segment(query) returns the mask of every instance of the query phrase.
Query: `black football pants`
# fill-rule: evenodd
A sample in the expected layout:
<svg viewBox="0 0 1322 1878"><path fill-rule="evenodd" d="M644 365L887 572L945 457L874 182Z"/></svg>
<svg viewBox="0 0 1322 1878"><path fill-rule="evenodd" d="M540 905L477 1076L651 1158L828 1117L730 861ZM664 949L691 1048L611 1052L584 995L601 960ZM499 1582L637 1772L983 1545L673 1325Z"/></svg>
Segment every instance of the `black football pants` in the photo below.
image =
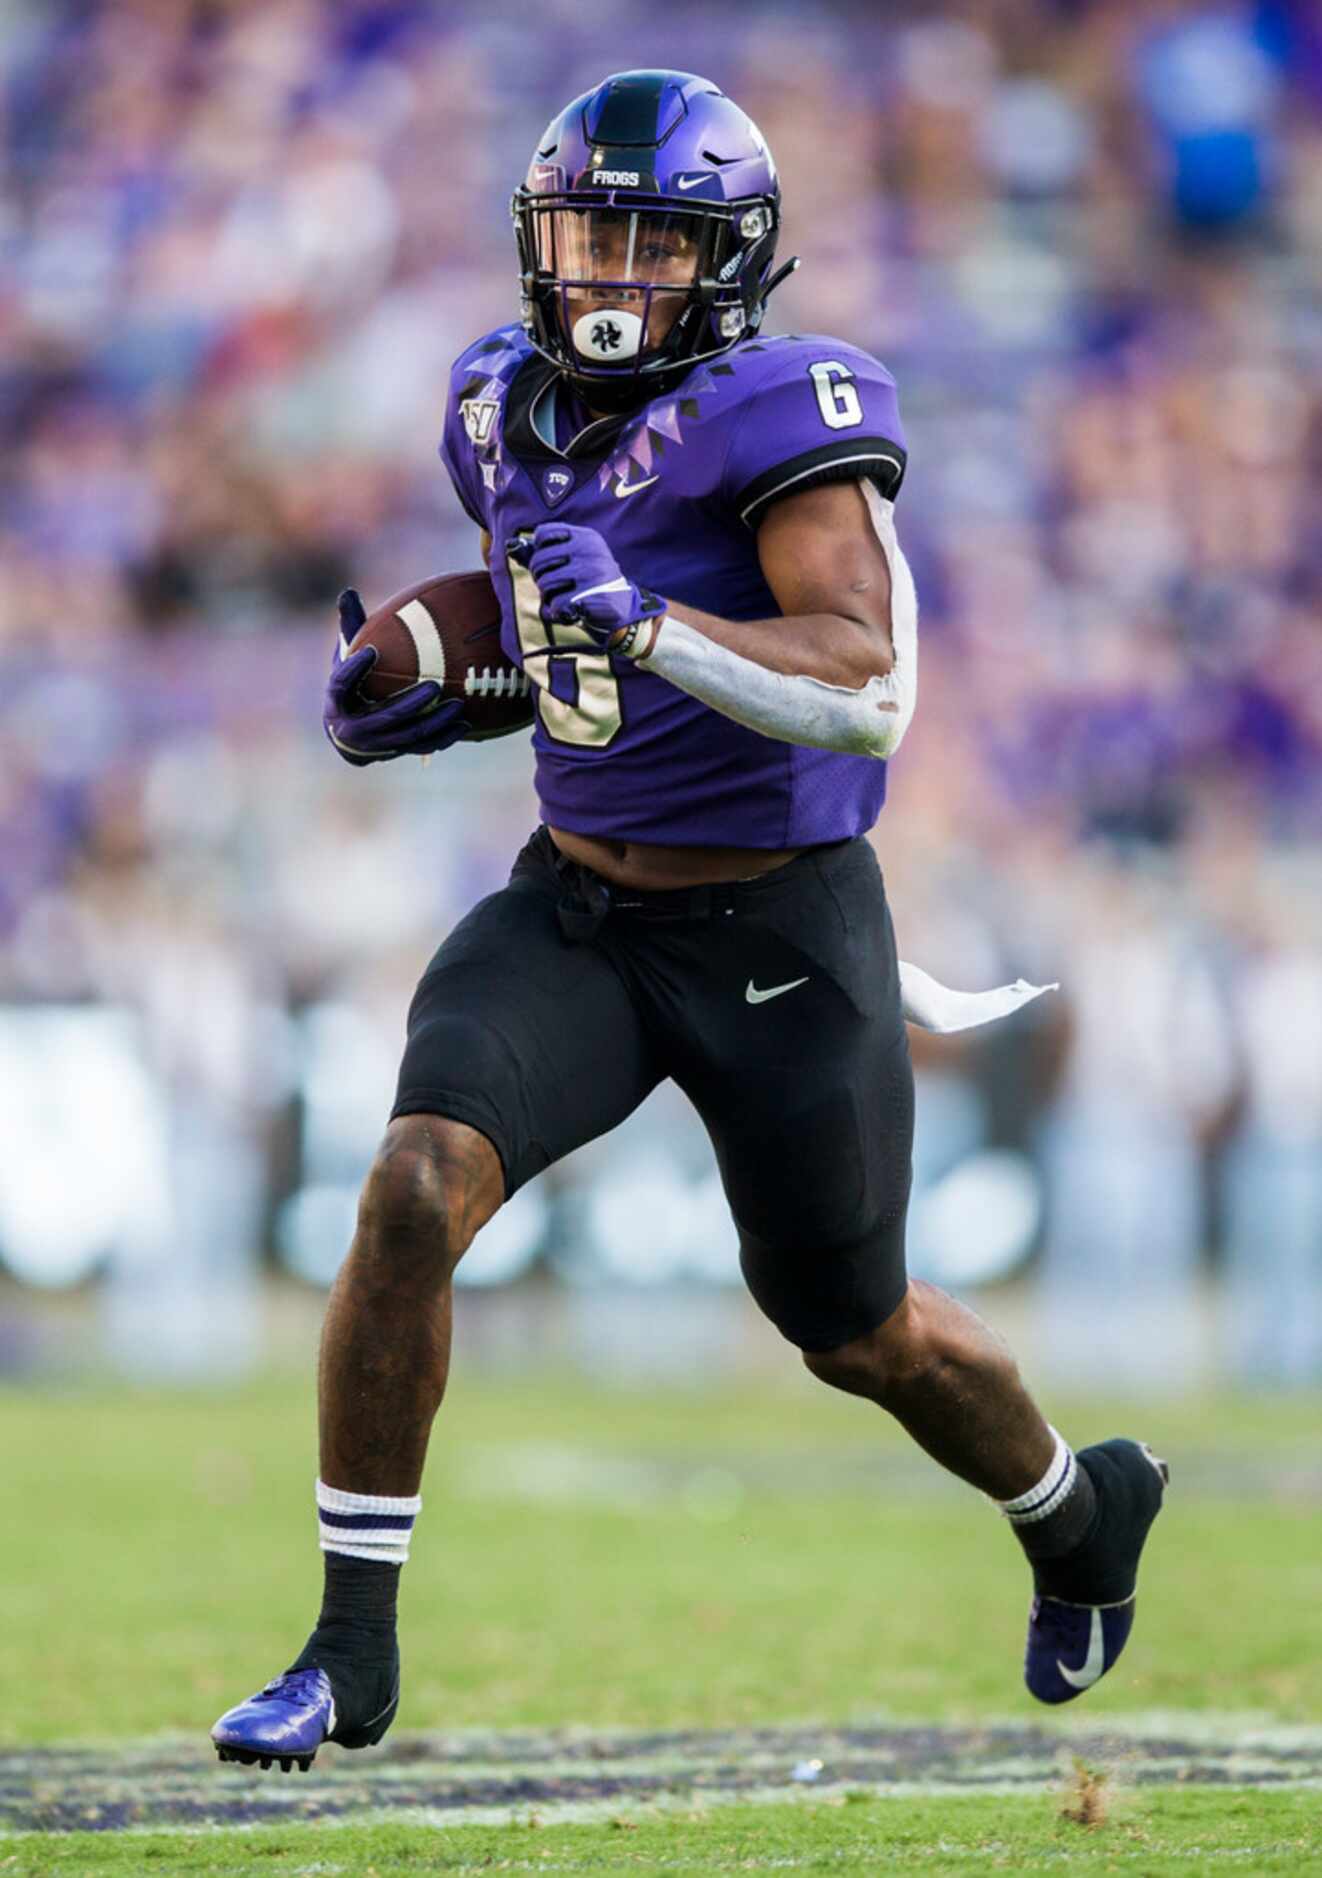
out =
<svg viewBox="0 0 1322 1878"><path fill-rule="evenodd" d="M739 1236L743 1274L757 1302L788 1339L806 1351L829 1351L869 1331L891 1314L905 1293L904 1228L911 1173L913 1087L892 927L876 856L862 838L820 847L754 880L652 894L617 888L562 855L541 828L519 854L508 886L479 903L439 948L414 995L393 1116L427 1112L468 1123L490 1139L502 1160L508 1194L550 1164L624 1120L663 1078L672 1077L691 1099L710 1134Z"/></svg>

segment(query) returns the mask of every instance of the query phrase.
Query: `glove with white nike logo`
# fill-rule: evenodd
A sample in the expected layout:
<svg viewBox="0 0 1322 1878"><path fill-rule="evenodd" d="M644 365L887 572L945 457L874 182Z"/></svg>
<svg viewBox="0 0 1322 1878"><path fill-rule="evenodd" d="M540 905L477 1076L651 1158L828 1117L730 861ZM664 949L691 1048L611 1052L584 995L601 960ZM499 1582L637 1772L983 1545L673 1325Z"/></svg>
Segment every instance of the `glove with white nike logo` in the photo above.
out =
<svg viewBox="0 0 1322 1878"><path fill-rule="evenodd" d="M408 754L429 755L449 747L467 735L461 699L440 703L441 687L433 681L423 681L405 689L384 703L375 704L358 689L378 659L376 648L368 645L349 655L347 649L368 616L356 591L348 588L339 598L340 627L323 706L323 724L327 737L342 757L356 767Z"/></svg>
<svg viewBox="0 0 1322 1878"><path fill-rule="evenodd" d="M651 636L641 630L644 623L665 613L665 602L625 577L604 539L595 529L565 524L543 523L514 549L531 573L542 596L542 616L550 625L577 623L601 646L633 657L649 646Z"/></svg>

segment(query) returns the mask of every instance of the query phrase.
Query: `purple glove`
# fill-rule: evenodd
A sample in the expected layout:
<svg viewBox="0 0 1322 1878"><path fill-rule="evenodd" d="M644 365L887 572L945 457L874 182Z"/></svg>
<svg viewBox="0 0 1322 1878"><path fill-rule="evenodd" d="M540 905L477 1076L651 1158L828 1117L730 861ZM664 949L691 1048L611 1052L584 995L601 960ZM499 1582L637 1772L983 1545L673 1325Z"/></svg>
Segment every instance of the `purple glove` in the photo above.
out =
<svg viewBox="0 0 1322 1878"><path fill-rule="evenodd" d="M543 599L542 616L550 624L579 623L600 646L608 647L617 634L627 635L617 649L627 652L633 644L627 633L647 620L665 612L665 603L624 576L604 539L594 528L544 522L527 539L526 562Z"/></svg>
<svg viewBox="0 0 1322 1878"><path fill-rule="evenodd" d="M438 705L442 688L435 681L421 681L380 704L364 698L357 689L377 661L377 649L369 645L346 657L347 648L367 617L359 593L349 588L339 598L340 631L324 702L323 723L329 740L346 761L358 767L406 754L426 755L446 749L467 735L461 700L453 699Z"/></svg>

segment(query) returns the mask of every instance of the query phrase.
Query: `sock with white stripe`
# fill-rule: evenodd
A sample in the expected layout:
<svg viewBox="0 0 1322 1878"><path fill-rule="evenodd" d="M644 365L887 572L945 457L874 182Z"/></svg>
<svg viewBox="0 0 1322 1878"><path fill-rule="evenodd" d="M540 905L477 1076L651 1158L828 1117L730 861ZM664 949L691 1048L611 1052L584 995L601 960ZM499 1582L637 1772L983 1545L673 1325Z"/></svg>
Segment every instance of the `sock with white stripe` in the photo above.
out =
<svg viewBox="0 0 1322 1878"><path fill-rule="evenodd" d="M407 1561L412 1528L421 1506L421 1496L397 1497L359 1494L327 1486L318 1479L316 1487L321 1550L400 1566Z"/></svg>
<svg viewBox="0 0 1322 1878"><path fill-rule="evenodd" d="M1038 1590L1049 1594L1050 1564L1074 1552L1090 1537L1099 1508L1092 1478L1054 1427L1055 1450L1046 1472L1037 1484L1014 1499L996 1503L1013 1528L1033 1567Z"/></svg>
<svg viewBox="0 0 1322 1878"><path fill-rule="evenodd" d="M292 1668L321 1667L330 1677L341 1728L363 1725L383 1711L398 1685L399 1664L396 1631L398 1584L402 1565L407 1559L412 1527L421 1503L420 1498L358 1495L317 1482L317 1500L325 1576L322 1605L317 1625Z"/></svg>

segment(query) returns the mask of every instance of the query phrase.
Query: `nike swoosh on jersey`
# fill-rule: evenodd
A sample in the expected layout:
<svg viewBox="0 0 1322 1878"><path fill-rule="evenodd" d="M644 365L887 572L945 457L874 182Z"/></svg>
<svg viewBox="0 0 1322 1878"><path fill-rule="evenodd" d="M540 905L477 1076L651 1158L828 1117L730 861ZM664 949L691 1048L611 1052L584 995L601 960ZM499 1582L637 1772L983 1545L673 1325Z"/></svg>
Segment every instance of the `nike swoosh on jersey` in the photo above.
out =
<svg viewBox="0 0 1322 1878"><path fill-rule="evenodd" d="M1102 1617L1100 1609L1094 1608L1091 1617L1088 1648L1084 1663L1076 1670L1072 1670L1057 1658L1057 1667L1062 1677L1072 1687L1081 1691L1091 1687L1102 1675L1105 1665Z"/></svg>
<svg viewBox="0 0 1322 1878"><path fill-rule="evenodd" d="M623 498L644 489L659 480L659 473L643 480L631 483L617 482L614 492L617 498Z"/></svg>
<svg viewBox="0 0 1322 1878"><path fill-rule="evenodd" d="M779 996L800 986L809 981L807 976L783 984L759 990L750 978L745 993L746 1001L750 1004L759 1004Z"/></svg>

